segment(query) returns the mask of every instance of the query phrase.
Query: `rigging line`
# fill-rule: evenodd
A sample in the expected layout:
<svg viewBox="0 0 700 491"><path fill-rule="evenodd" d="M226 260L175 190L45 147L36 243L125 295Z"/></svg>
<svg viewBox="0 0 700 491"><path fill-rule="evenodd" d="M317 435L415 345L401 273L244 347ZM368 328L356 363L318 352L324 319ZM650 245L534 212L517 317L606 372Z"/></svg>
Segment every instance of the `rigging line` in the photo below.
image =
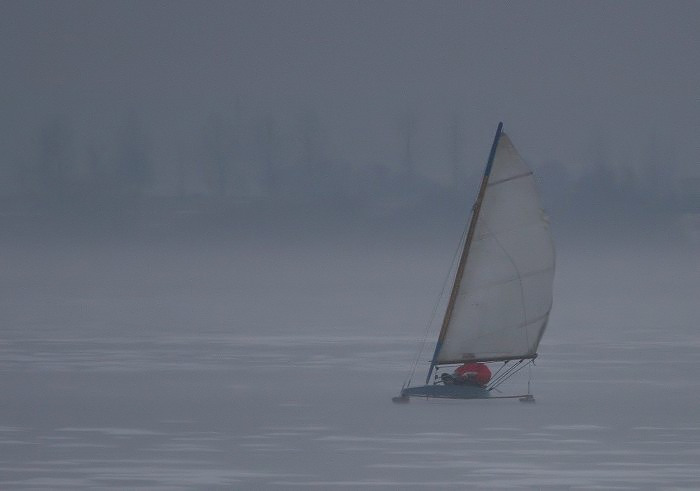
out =
<svg viewBox="0 0 700 491"><path fill-rule="evenodd" d="M490 390L494 389L499 386L508 379L523 369L531 364L533 364L533 360L529 360L525 365L520 365L517 370L516 370L509 374L507 378L501 380L495 385L488 390ZM520 363L522 363L522 359Z"/></svg>
<svg viewBox="0 0 700 491"><path fill-rule="evenodd" d="M499 376L492 379L490 385L490 389L498 386L527 365L522 365L526 358L522 358L515 365L511 365L508 369ZM531 358L528 363L533 362Z"/></svg>
<svg viewBox="0 0 700 491"><path fill-rule="evenodd" d="M488 388L489 391L494 390L498 390L497 388L503 383L516 373L523 367L522 362L520 362L512 366L509 370L505 372L496 380L492 381Z"/></svg>
<svg viewBox="0 0 700 491"><path fill-rule="evenodd" d="M416 355L408 376L402 388L409 386L415 373L416 369L424 350L427 340L435 319L437 311L451 278L459 254L466 237L468 229L468 223L463 231L459 242L453 254L450 268L443 283L441 291L435 303L430 316L429 321L422 340L420 344Z"/></svg>
<svg viewBox="0 0 700 491"><path fill-rule="evenodd" d="M492 379L496 379L501 371L504 369L509 362L511 360L507 360L503 362L503 363L493 375Z"/></svg>
<svg viewBox="0 0 700 491"><path fill-rule="evenodd" d="M509 378L510 374L516 370L520 364L522 364L524 360L520 359L516 364L510 366L510 367L497 377L494 377L489 384L490 390L498 386L505 379Z"/></svg>

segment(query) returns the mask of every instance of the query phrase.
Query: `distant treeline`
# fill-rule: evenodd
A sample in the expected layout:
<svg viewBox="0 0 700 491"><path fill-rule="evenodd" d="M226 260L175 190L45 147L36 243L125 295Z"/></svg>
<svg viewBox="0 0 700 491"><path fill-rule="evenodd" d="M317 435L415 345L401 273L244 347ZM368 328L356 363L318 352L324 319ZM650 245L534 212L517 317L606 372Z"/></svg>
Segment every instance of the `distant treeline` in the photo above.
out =
<svg viewBox="0 0 700 491"><path fill-rule="evenodd" d="M402 148L396 150L400 161L376 165L357 165L333 156L327 149L323 129L315 115L307 116L296 128L283 130L275 119L270 117L245 125L219 113L211 113L200 132L173 152L169 161L154 157L153 139L139 116L132 112L112 134L100 138L100 143L77 141L66 118L57 117L38 127L24 156L12 162L3 162L7 179L0 191L6 202L22 202L53 207L80 203L151 199L157 197L192 199L217 203L277 199L290 201L323 198L377 197L392 201L402 195L434 189L440 186L421 175L414 154L412 124L401 124Z"/></svg>
<svg viewBox="0 0 700 491"><path fill-rule="evenodd" d="M34 209L54 210L90 208L94 204L141 206L157 203L208 210L234 206L238 203L363 202L380 211L440 203L463 204L469 200L479 178L478 171L464 163L461 135L463 125L457 119L449 127L445 152L452 177L449 185L428 178L417 155L415 120L409 116L397 119L396 160L382 164L359 164L334 157L318 118L310 113L293 128L283 128L274 117L256 118L245 124L231 116L212 112L200 132L173 154L172 162L154 159L152 137L139 116L132 112L100 143L77 141L66 118L55 117L38 128L24 157L13 162L4 162L8 180L3 189L1 209L30 207ZM637 172L620 172L602 154L581 173L574 176L562 163L548 163L535 168L545 199L545 206L555 215L568 215L586 212L593 215L611 210L661 209L696 213L700 211L700 181L687 180L679 185L667 182L660 170L665 167L651 156L645 165L636 165Z"/></svg>

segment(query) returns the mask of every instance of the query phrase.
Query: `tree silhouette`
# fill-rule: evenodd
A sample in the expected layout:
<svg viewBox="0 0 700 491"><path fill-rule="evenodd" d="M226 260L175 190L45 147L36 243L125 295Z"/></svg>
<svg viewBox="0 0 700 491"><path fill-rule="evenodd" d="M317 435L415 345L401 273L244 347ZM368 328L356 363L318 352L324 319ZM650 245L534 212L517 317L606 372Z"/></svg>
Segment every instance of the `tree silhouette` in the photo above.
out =
<svg viewBox="0 0 700 491"><path fill-rule="evenodd" d="M415 116L411 113L405 113L398 121L400 141L401 143L401 165L402 171L408 183L414 181L415 177L415 161L414 157L415 151L415 133L416 121Z"/></svg>
<svg viewBox="0 0 700 491"><path fill-rule="evenodd" d="M205 124L203 136L203 157L205 181L210 191L219 197L223 197L227 195L228 191L230 172L230 154L225 133L225 123L222 115L217 112L213 112L209 116Z"/></svg>
<svg viewBox="0 0 700 491"><path fill-rule="evenodd" d="M68 194L69 174L69 169L72 150L72 133L66 121L61 117L55 117L41 128L38 137L38 153L37 178L39 191L43 197L52 201L63 199Z"/></svg>
<svg viewBox="0 0 700 491"><path fill-rule="evenodd" d="M154 183L154 173L150 153L150 142L137 115L133 112L128 114L118 134L117 160L114 172L114 186L118 193L132 196L141 195Z"/></svg>
<svg viewBox="0 0 700 491"><path fill-rule="evenodd" d="M264 169L263 177L264 187L271 196L275 196L279 194L280 189L279 154L280 136L276 121L272 116L268 116L259 126L258 130L257 141L262 157Z"/></svg>
<svg viewBox="0 0 700 491"><path fill-rule="evenodd" d="M450 123L449 137L450 137L449 148L450 162L453 182L451 186L461 190L465 185L467 181L467 174L465 170L464 153L464 139L465 127L463 117L457 113L453 113Z"/></svg>

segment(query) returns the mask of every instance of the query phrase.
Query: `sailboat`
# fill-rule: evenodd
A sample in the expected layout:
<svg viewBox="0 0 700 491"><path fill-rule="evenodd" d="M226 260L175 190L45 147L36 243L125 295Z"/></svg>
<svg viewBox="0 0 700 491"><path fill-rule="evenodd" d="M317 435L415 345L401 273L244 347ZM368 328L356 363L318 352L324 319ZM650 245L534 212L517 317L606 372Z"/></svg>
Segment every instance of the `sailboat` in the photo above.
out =
<svg viewBox="0 0 700 491"><path fill-rule="evenodd" d="M525 402L535 401L529 389L525 395L499 395L498 386L517 372L533 363L538 354L537 350L546 328L552 306L555 253L548 220L542 208L532 173L499 123L496 132L463 242L442 323L424 385L410 386L418 359L414 364L412 371L394 402L406 402L412 397L474 399L513 397ZM438 372L450 366L465 364L486 365L493 368L493 375L487 384L469 383L450 384L450 377L438 377Z"/></svg>

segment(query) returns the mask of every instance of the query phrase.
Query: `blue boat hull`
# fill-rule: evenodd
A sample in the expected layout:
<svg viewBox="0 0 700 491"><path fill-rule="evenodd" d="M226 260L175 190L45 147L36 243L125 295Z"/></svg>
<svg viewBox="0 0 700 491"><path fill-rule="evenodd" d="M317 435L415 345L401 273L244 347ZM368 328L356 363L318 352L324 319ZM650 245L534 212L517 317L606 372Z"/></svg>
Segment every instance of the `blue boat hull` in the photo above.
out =
<svg viewBox="0 0 700 491"><path fill-rule="evenodd" d="M404 388L401 393L401 397L419 397L438 398L461 399L484 399L490 397L490 392L482 387L471 385L426 385L424 386L412 387Z"/></svg>

